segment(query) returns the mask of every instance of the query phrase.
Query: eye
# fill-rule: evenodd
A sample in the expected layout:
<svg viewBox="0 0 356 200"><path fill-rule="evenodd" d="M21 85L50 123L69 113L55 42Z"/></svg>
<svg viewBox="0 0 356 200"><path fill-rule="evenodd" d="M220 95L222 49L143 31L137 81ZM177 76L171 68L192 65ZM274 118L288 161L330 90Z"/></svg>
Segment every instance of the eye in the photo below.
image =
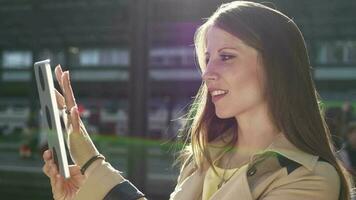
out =
<svg viewBox="0 0 356 200"><path fill-rule="evenodd" d="M209 57L207 55L205 58L205 64L208 64L209 60Z"/></svg>
<svg viewBox="0 0 356 200"><path fill-rule="evenodd" d="M220 57L222 61L226 61L231 59L235 57L235 56L230 55L226 55L222 54L221 56L220 54Z"/></svg>

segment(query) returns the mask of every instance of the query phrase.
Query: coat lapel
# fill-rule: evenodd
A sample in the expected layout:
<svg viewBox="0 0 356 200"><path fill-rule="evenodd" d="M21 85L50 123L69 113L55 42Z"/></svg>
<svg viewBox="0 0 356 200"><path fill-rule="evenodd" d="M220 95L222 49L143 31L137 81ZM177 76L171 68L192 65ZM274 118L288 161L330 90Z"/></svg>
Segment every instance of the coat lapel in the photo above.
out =
<svg viewBox="0 0 356 200"><path fill-rule="evenodd" d="M170 199L173 200L197 200L201 199L201 198L203 187L204 180L206 172L207 171L201 172L197 170L196 171L186 178L185 179L182 183L177 186L175 190L171 195Z"/></svg>
<svg viewBox="0 0 356 200"><path fill-rule="evenodd" d="M240 171L234 176L215 193L211 198L211 200L219 200L226 199L224 200L234 199L249 200L253 200L252 193L251 193L246 174L248 170L248 167L249 166L245 165L239 169Z"/></svg>

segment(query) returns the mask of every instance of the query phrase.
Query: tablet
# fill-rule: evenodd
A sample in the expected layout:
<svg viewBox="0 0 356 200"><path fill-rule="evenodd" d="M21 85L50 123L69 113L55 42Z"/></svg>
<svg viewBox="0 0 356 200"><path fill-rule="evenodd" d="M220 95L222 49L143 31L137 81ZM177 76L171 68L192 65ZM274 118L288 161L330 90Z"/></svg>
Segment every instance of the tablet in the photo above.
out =
<svg viewBox="0 0 356 200"><path fill-rule="evenodd" d="M58 108L55 93L52 73L50 65L50 60L45 60L34 63L34 68L36 80L36 83L40 100L41 108L42 115L44 120L44 130L47 134L48 144L49 148L52 152L52 156L56 164L60 174L65 178L70 178L69 168L68 163L65 145L66 140L62 128L60 112L62 112Z"/></svg>

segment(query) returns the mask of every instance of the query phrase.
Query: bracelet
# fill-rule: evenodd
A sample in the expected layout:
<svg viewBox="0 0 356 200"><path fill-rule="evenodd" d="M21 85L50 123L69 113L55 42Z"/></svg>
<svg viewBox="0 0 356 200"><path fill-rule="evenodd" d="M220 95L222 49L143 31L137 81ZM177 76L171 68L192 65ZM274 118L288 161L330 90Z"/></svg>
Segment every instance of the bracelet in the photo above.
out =
<svg viewBox="0 0 356 200"><path fill-rule="evenodd" d="M96 155L91 158L82 166L80 170L83 176L85 172L90 165L95 161L99 159L101 159L105 160L105 157L103 155L99 154L97 155Z"/></svg>

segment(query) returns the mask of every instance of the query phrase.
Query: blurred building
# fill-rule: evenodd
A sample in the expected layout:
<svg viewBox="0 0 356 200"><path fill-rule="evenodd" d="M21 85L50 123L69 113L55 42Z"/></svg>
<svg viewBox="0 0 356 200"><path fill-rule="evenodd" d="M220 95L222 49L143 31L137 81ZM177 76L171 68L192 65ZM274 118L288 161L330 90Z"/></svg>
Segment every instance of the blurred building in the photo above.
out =
<svg viewBox="0 0 356 200"><path fill-rule="evenodd" d="M34 124L40 124L38 117L39 103L32 68L35 61L50 58L53 68L60 63L64 69L70 69L70 75L81 114L88 130L92 133L124 135L128 133L129 100L129 71L132 66L131 60L137 56L130 53L132 48L130 27L135 7L130 0L88 0L36 1L2 0L0 4L0 136L19 132ZM219 0L151 0L147 9L151 9L149 16L137 16L149 19L149 69L148 136L152 138L173 138L182 123L178 118L183 115L201 83L201 79L195 59L193 40L195 29L203 22L202 18L210 16L223 1ZM330 101L348 99L351 103L356 101L356 13L356 1L350 0L329 1L321 0L270 0L269 6L274 6L289 16L298 24L304 35L309 51L315 82L323 98ZM17 199L28 198L30 192L33 199L46 199L51 198L48 180L41 171L42 161L37 160L17 161L17 146L0 145L2 164L0 174L3 180L0 186L0 191L6 199ZM174 158L158 145L147 149L147 178L148 193L152 199L167 199L175 184L178 171L170 167ZM103 153L109 160L111 164L121 170L128 169L127 149L111 144L105 143ZM337 113L331 110L330 115Z"/></svg>
<svg viewBox="0 0 356 200"><path fill-rule="evenodd" d="M128 84L130 61L136 55L130 55L130 24L132 7L129 0L112 0L96 1L92 0L34 1L2 0L0 6L0 132L9 133L24 126L30 114L30 107L36 105L37 93L32 68L34 61L50 58L53 67L58 64L71 71L71 78L77 99L82 105L83 117L92 131L104 134L126 134L128 117ZM152 16L140 16L150 18L149 81L150 85L149 116L149 136L156 138L165 137L173 137L179 126L179 120L171 121L182 115L185 106L190 102L201 82L194 55L193 38L195 30L202 22L202 18L209 16L221 2L217 0L151 0ZM356 2L351 0L331 1L316 0L312 1L287 0L271 0L275 7L294 19L304 34L310 54L315 81L322 96L327 99L356 99L356 13ZM10 116L12 120L3 121Z"/></svg>

